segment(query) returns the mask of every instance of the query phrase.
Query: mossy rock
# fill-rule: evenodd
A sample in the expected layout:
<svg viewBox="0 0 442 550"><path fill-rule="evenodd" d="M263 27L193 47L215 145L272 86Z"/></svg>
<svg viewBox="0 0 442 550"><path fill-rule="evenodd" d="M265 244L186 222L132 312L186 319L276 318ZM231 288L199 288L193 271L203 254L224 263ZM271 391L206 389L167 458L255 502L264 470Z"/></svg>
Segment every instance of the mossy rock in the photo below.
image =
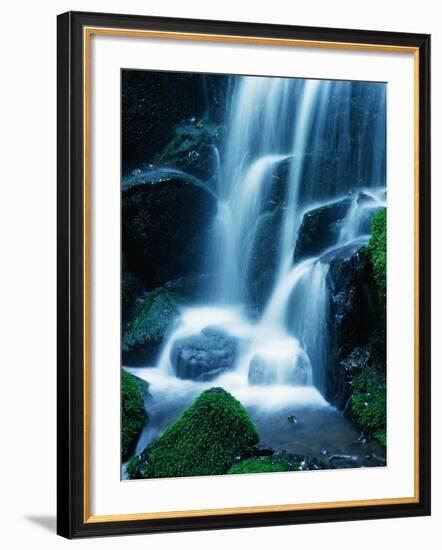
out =
<svg viewBox="0 0 442 550"><path fill-rule="evenodd" d="M367 248L368 254L373 267L373 275L376 283L379 305L385 310L386 294L386 283L387 253L386 247L387 239L387 210L384 208L376 213L372 220L371 225L372 233Z"/></svg>
<svg viewBox="0 0 442 550"><path fill-rule="evenodd" d="M121 381L121 420L122 424L121 437L122 461L128 460L133 453L138 439L143 428L148 419L144 404L144 396L147 392L148 386L146 382L123 370Z"/></svg>
<svg viewBox="0 0 442 550"><path fill-rule="evenodd" d="M222 388L213 388L203 392L183 414L160 435L158 439L151 444L138 456L132 458L127 467L127 474L130 479L214 475L226 474L237 456L247 452L257 443L259 438L257 428L240 402Z"/></svg>
<svg viewBox="0 0 442 550"><path fill-rule="evenodd" d="M374 437L384 446L386 446L386 383L385 372L381 369L371 365L366 365L359 374L353 381L352 408L352 412L355 420L364 431Z"/></svg>
<svg viewBox="0 0 442 550"><path fill-rule="evenodd" d="M299 467L290 467L287 462L275 461L268 457L263 458L252 458L244 460L231 467L228 473L231 474L241 474L262 473L283 472L297 470Z"/></svg>
<svg viewBox="0 0 442 550"><path fill-rule="evenodd" d="M179 314L179 300L177 295L161 287L148 293L142 306L138 314L130 324L128 329L123 337L122 354L123 365L135 366L152 364L155 360L163 340L168 336L177 321Z"/></svg>

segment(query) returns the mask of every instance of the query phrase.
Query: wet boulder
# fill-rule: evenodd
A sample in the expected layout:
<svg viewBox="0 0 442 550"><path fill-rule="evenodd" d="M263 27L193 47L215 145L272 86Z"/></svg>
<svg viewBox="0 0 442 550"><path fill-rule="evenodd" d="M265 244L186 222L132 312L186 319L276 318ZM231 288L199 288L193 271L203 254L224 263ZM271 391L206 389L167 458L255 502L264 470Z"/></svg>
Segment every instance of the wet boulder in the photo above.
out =
<svg viewBox="0 0 442 550"><path fill-rule="evenodd" d="M235 338L224 331L216 327L206 327L200 334L182 338L177 340L173 345L170 354L170 359L175 373L178 378L200 381L208 381L233 368L236 359L238 354L238 344Z"/></svg>
<svg viewBox="0 0 442 550"><path fill-rule="evenodd" d="M297 241L294 254L294 260L298 261L306 257L318 255L322 251L333 245L337 241L342 224L352 203L352 199L350 197L307 211L304 215L299 229Z"/></svg>
<svg viewBox="0 0 442 550"><path fill-rule="evenodd" d="M271 211L278 207L282 207L286 206L288 187L290 184L290 174L293 158L294 157L287 157L278 162L276 162L270 176L270 180L266 186L266 191L263 204L263 211Z"/></svg>
<svg viewBox="0 0 442 550"><path fill-rule="evenodd" d="M179 303L176 295L161 287L146 293L138 312L130 323L123 335L122 344L122 363L126 366L153 366L158 355L161 345L173 329L178 321L179 315Z"/></svg>
<svg viewBox="0 0 442 550"><path fill-rule="evenodd" d="M123 189L122 198L122 244L128 269L143 281L147 289L162 286L167 282L178 278L202 272L211 223L216 210L216 199L210 191L200 184L170 175L162 179L130 186Z"/></svg>
<svg viewBox="0 0 442 550"><path fill-rule="evenodd" d="M212 388L201 393L176 421L169 425L159 437L145 448L141 454L132 458L127 466L127 472L129 479L216 475L227 474L236 457L248 456L259 440L257 428L244 407L230 394L221 388Z"/></svg>

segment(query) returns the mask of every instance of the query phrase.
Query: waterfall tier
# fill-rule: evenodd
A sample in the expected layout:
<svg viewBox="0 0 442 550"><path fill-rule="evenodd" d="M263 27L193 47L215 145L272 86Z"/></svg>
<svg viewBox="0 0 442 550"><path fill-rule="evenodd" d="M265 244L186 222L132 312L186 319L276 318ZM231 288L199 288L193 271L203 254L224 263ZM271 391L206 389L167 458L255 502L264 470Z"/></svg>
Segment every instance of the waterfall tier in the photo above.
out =
<svg viewBox="0 0 442 550"><path fill-rule="evenodd" d="M338 247L354 250L366 243L371 218L378 208L385 205L385 87L377 84L256 77L234 77L225 120L224 145L216 150L217 168L208 185L216 196L217 206L207 245L207 271L213 275L202 290L206 304L184 309L178 325L164 345L158 364L158 371L171 377L224 381L233 376L243 386L314 386L322 392L327 361L328 277L329 263Z"/></svg>

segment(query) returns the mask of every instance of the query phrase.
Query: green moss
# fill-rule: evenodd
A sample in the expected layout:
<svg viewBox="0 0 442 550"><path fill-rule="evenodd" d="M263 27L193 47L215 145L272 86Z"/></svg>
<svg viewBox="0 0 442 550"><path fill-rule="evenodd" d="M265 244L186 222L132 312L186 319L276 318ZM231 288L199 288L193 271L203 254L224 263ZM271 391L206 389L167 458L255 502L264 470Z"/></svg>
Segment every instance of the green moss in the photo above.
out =
<svg viewBox="0 0 442 550"><path fill-rule="evenodd" d="M129 326L123 337L122 347L126 360L128 351L134 355L138 353L141 362L152 358L158 350L163 340L173 328L179 314L179 301L178 296L162 287L161 287L149 292L141 309ZM137 364L137 361L130 360L129 364Z"/></svg>
<svg viewBox="0 0 442 550"><path fill-rule="evenodd" d="M362 369L360 374L353 381L352 411L358 424L367 432L371 434L381 442L386 447L386 384L385 375L381 370L374 367L367 366Z"/></svg>
<svg viewBox="0 0 442 550"><path fill-rule="evenodd" d="M256 473L277 472L292 471L299 468L296 466L292 466L287 462L275 461L268 457L263 458L253 458L247 459L235 465L229 470L228 474L245 474Z"/></svg>
<svg viewBox="0 0 442 550"><path fill-rule="evenodd" d="M122 456L123 461L127 460L133 452L139 436L147 420L147 414L144 407L144 395L147 391L147 384L143 381L123 370L121 381L122 385L121 388L121 415L122 429L121 434Z"/></svg>
<svg viewBox="0 0 442 550"><path fill-rule="evenodd" d="M386 273L387 253L386 249L387 237L387 212L385 208L376 213L376 214L373 218L371 226L372 232L367 248L370 260L372 264L374 277L377 289L379 302L385 306L386 296Z"/></svg>
<svg viewBox="0 0 442 550"><path fill-rule="evenodd" d="M170 425L156 441L151 444L138 456L132 458L127 467L127 473L130 479L143 478L214 475L227 473L235 457L251 448L258 440L258 432L243 406L232 396L221 388L213 388L202 393L189 408L184 411L180 418Z"/></svg>

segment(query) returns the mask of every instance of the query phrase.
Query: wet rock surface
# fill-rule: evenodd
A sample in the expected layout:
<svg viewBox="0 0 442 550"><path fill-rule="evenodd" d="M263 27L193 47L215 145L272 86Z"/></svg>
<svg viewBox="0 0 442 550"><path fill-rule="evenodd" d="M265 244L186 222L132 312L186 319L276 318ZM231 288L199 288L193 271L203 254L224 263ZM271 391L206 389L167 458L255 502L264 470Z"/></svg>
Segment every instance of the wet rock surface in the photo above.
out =
<svg viewBox="0 0 442 550"><path fill-rule="evenodd" d="M154 365L161 346L165 338L170 334L179 319L179 305L175 295L164 288L159 288L153 291L144 293L144 297L140 298L141 304L138 312L123 335L122 346L122 363L126 366L143 366Z"/></svg>
<svg viewBox="0 0 442 550"><path fill-rule="evenodd" d="M215 378L224 372L233 368L237 356L238 346L235 338L229 335L221 329L214 327L207 327L200 334L182 338L176 341L173 346L170 353L170 359L175 373L178 378L195 380L196 381L207 381Z"/></svg>
<svg viewBox="0 0 442 550"><path fill-rule="evenodd" d="M316 256L322 251L331 246L337 241L342 222L346 215L351 205L352 200L350 197L308 211L304 214L299 231L294 256L295 262L310 256Z"/></svg>
<svg viewBox="0 0 442 550"><path fill-rule="evenodd" d="M353 250L349 247L344 247L340 252L329 258L330 267L327 278L327 284L329 292L329 308L328 361L325 382L325 396L327 400L341 409L345 408L351 395L352 366L361 367L367 363L368 359L367 353L370 336L373 332L376 320L372 299L371 279L367 257L363 249Z"/></svg>

